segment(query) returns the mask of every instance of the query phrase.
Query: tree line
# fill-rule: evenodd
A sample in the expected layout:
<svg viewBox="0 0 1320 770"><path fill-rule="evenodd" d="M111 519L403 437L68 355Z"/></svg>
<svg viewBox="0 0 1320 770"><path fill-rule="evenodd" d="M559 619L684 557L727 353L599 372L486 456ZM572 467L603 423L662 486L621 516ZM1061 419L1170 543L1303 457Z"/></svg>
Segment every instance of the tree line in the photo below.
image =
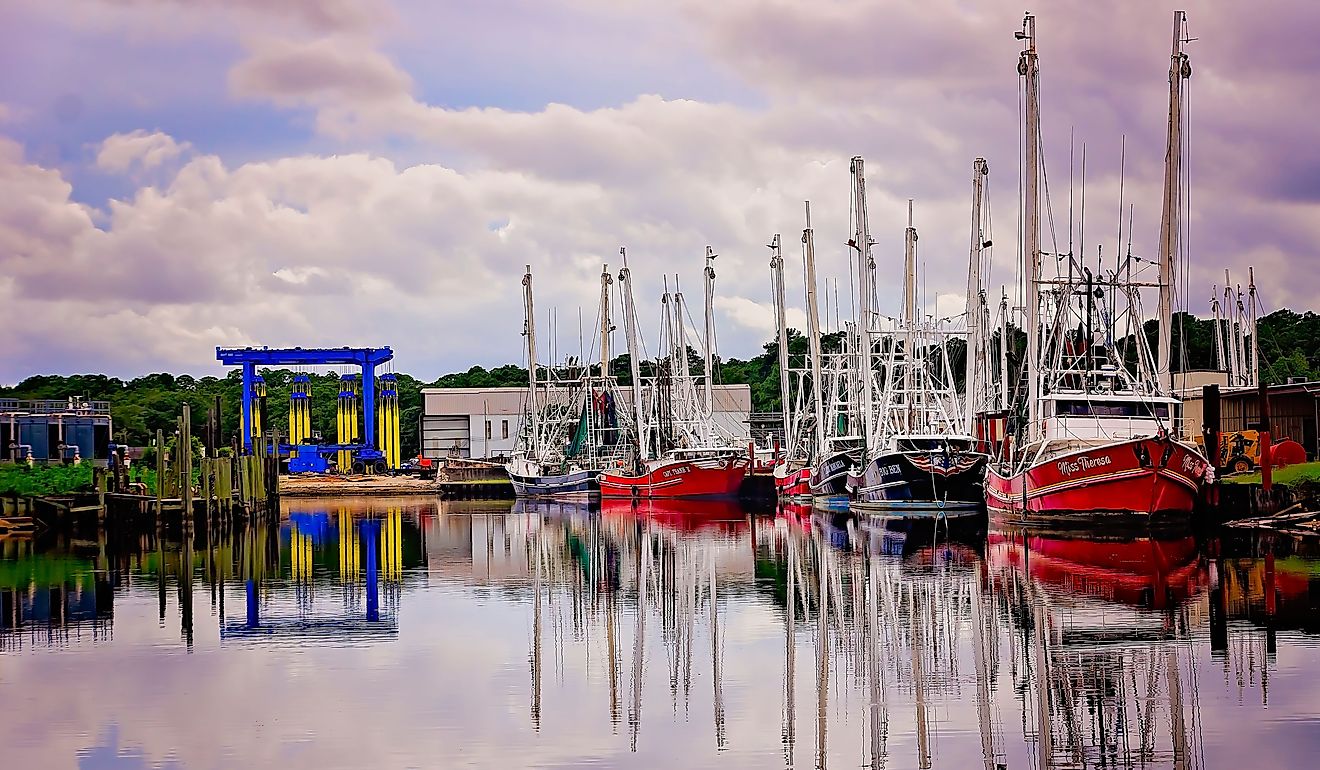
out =
<svg viewBox="0 0 1320 770"><path fill-rule="evenodd" d="M228 437L238 433L241 373L236 369L224 377L156 373L128 380L97 374L32 376L11 387L0 387L0 398L33 399L65 399L76 396L110 402L115 441L133 446L147 446L157 430L172 433L184 402L190 404L195 435L201 435L207 412L218 395L223 405L221 432ZM1284 309L1263 317L1258 324L1262 380L1269 384L1285 383L1291 378L1320 378L1320 315L1310 311L1299 313ZM405 373L396 373L400 407L401 449L404 458L418 454L423 388L525 387L528 378L526 367L510 364L488 369L476 366L426 382ZM778 412L780 401L777 339L764 344L761 353L748 359L716 359L716 382L750 385L753 412ZM1215 369L1214 322L1181 313L1174 322L1175 363L1180 369ZM339 372L308 373L312 388L312 427L330 442L335 436ZM261 371L267 387L267 427L288 433L288 395L295 370L269 369ZM631 385L630 361L626 353L611 360L610 370L624 387ZM796 362L808 354L808 339L797 330L789 330L789 354ZM1010 363L1017 372L1026 335L1013 328ZM823 336L825 352L839 351L844 334L838 332ZM961 373L963 350L961 344L950 349L955 371ZM693 351L688 351L693 372L702 373L702 359ZM1156 336L1156 323L1148 322L1143 330L1153 346ZM656 373L653 360L639 365L644 378Z"/></svg>

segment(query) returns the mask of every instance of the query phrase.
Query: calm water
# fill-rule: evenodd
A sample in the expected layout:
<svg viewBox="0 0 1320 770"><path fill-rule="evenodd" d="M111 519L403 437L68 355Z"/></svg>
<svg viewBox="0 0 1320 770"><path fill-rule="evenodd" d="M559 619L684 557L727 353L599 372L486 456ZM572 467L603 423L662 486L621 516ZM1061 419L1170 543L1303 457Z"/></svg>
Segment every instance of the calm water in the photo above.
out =
<svg viewBox="0 0 1320 770"><path fill-rule="evenodd" d="M844 528L810 515L749 516L729 507L589 512L579 507L441 503L412 500L289 502L280 524L182 541L178 534L0 542L0 768L433 767L1224 767L1309 767L1320 750L1320 559L1308 558L1304 544L1177 538L1092 542L998 532L964 543Z"/></svg>

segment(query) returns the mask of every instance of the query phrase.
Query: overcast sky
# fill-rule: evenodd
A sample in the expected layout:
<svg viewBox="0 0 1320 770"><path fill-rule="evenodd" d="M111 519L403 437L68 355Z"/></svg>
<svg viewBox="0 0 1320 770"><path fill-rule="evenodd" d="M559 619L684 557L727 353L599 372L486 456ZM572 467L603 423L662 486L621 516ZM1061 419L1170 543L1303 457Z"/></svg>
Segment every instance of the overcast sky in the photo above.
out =
<svg viewBox="0 0 1320 770"><path fill-rule="evenodd" d="M531 0L45 0L0 0L0 306L0 383L39 373L107 372L126 377L158 370L216 373L215 345L392 345L398 368L428 379L447 371L522 360L520 275L533 265L540 309L558 308L558 350L577 352L578 307L590 327L603 262L617 272L619 246L630 249L646 331L653 329L662 273L680 272L696 315L704 247L717 250L719 350L724 356L752 356L772 331L767 242L779 231L788 249L790 304L800 307L802 200L812 199L822 274L836 276L847 315L848 157L865 156L883 312L895 312L907 198L915 199L927 308L958 308L965 285L972 159L987 157L996 243L993 283L1012 280L1017 220L1019 3L977 1ZM1188 3L1190 42L1190 310L1202 312L1225 266L1241 281L1254 263L1266 309L1315 307L1320 151L1312 106L1320 100L1320 3L1292 2ZM1133 206L1133 251L1153 257L1156 251L1173 5L1159 0L1053 2L1037 10L1046 153L1057 239L1066 241L1070 133L1079 177L1082 144L1087 152L1086 251L1118 248L1120 143L1126 135L1125 201Z"/></svg>

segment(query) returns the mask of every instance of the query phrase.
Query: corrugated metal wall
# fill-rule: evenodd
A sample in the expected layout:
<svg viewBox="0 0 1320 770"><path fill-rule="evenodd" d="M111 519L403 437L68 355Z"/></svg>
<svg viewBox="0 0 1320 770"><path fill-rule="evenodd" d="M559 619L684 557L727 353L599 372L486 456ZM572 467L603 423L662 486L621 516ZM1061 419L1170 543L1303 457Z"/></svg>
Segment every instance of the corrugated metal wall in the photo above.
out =
<svg viewBox="0 0 1320 770"><path fill-rule="evenodd" d="M1316 399L1312 394L1301 392L1297 393L1275 393L1270 395L1272 438L1276 440L1290 438L1302 444L1309 456L1317 456L1317 428ZM1256 394L1237 394L1221 399L1221 430L1228 432L1250 429L1260 421Z"/></svg>

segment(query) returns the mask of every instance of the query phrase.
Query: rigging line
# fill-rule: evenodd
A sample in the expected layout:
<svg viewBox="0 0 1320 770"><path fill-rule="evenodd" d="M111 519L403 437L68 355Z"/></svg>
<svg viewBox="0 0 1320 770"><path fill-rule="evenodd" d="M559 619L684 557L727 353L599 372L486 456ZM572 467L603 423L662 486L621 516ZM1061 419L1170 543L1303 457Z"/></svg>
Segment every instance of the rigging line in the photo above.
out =
<svg viewBox="0 0 1320 770"><path fill-rule="evenodd" d="M1074 149L1075 127L1070 127L1069 148L1069 174L1068 219L1069 232L1068 235L1068 251L1070 255L1073 251L1073 233L1074 211Z"/></svg>
<svg viewBox="0 0 1320 770"><path fill-rule="evenodd" d="M993 232L993 222L990 203L991 196L990 191L990 178L988 173L982 179L984 220L984 228L982 232L983 241L989 241L992 245L994 241ZM993 285L993 247L982 247L985 280L982 289L984 295L984 287Z"/></svg>
<svg viewBox="0 0 1320 770"><path fill-rule="evenodd" d="M1024 118L1023 89L1019 87L1017 95L1019 138L1017 145L1018 156L1017 189L1017 263L1019 267L1015 288L1014 307L1024 306L1026 272L1024 255L1025 239L1024 196L1025 171L1023 158L1026 139L1026 130ZM1020 82L1025 83L1024 78L1020 77Z"/></svg>
<svg viewBox="0 0 1320 770"><path fill-rule="evenodd" d="M1048 178L1047 164L1044 159L1043 136L1038 143L1038 152L1041 159L1040 165L1042 182L1044 189L1044 199L1047 218L1049 225L1052 248L1055 253L1059 253L1056 224L1053 214Z"/></svg>
<svg viewBox="0 0 1320 770"><path fill-rule="evenodd" d="M1078 238L1078 250L1082 267L1085 263L1086 255L1084 236L1085 214L1086 182L1087 150L1086 142L1083 142L1081 161L1081 167ZM1072 253L1071 243L1068 253Z"/></svg>
<svg viewBox="0 0 1320 770"><path fill-rule="evenodd" d="M1120 145L1120 171L1118 233L1115 251L1116 271L1123 257L1122 247L1123 243L1123 202L1125 190L1125 171L1126 135L1122 133Z"/></svg>
<svg viewBox="0 0 1320 770"><path fill-rule="evenodd" d="M1190 170L1191 147L1190 138L1190 78L1186 78L1182 88L1184 106L1180 113L1183 126L1181 134L1185 149L1179 148L1183 153L1183 161L1180 165L1182 187L1180 191L1179 202L1183 214L1180 224L1183 230L1181 239L1181 263L1180 280L1174 289L1176 299L1181 301L1183 314L1179 316L1179 334L1182 341L1181 350L1183 371L1187 371L1189 356L1183 326L1188 307L1187 288L1191 270L1190 223L1191 199Z"/></svg>

